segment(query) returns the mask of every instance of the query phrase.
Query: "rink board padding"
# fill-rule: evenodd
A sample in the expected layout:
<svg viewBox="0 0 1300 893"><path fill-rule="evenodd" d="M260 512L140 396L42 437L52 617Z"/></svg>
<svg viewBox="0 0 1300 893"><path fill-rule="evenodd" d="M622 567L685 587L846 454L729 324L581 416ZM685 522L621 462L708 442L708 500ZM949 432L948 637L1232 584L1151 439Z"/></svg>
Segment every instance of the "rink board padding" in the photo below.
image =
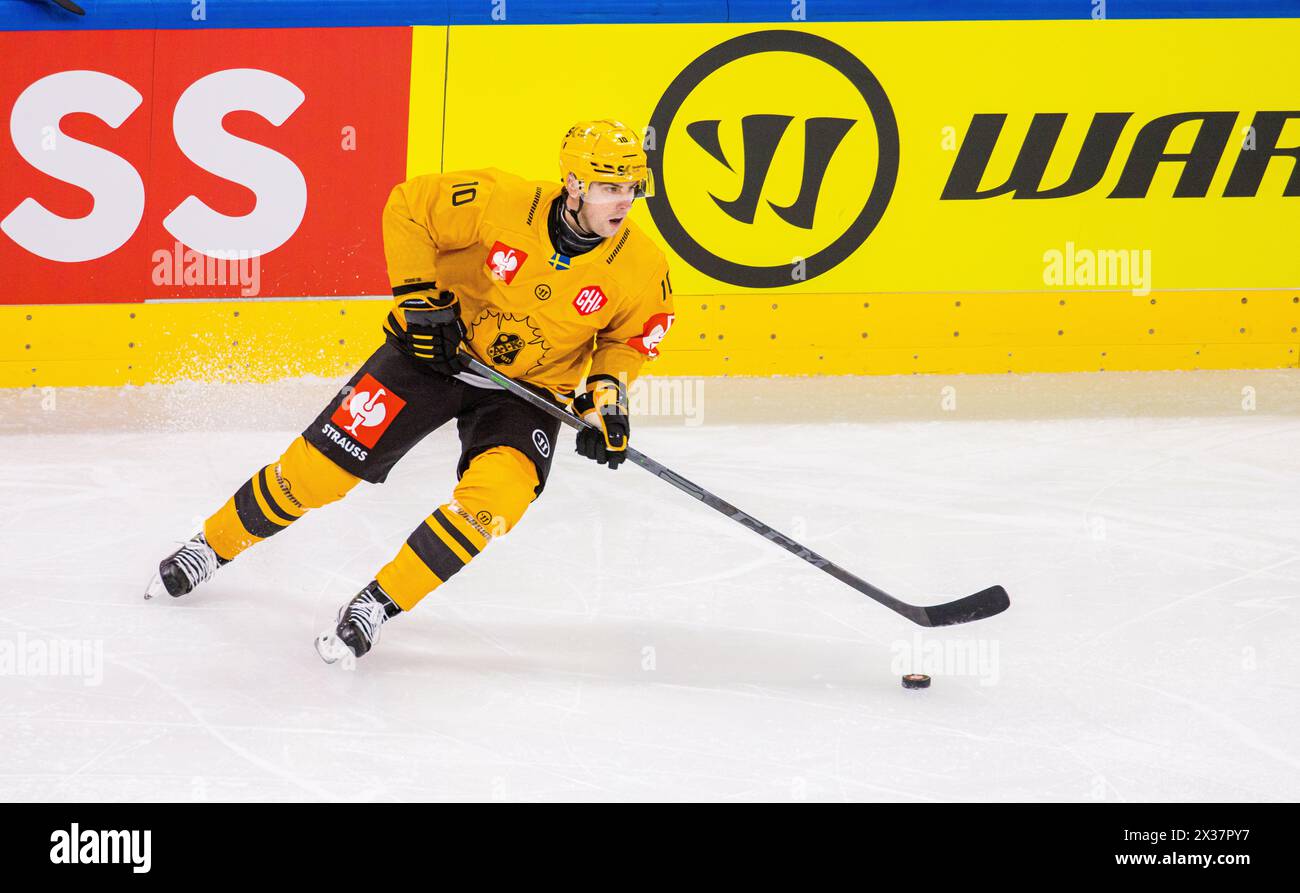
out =
<svg viewBox="0 0 1300 893"><path fill-rule="evenodd" d="M386 282L378 219L390 187L407 175L490 164L537 179L553 177L556 137L578 117L618 116L645 132L656 190L632 215L668 252L679 315L653 374L867 374L1294 367L1300 347L1300 279L1291 226L1300 196L1300 115L1292 57L1300 20L1263 18L1076 20L642 23L540 24L525 3L503 24L352 22L347 4L323 4L341 19L293 29L268 11L263 29L165 26L104 31L0 30L0 53L19 62L0 71L0 99L14 136L0 142L0 386L140 383L210 376L254 380L348 373L376 346ZM553 58L560 46L623 47L611 76L575 80ZM1256 4L1239 15L1268 15L1274 7Z"/></svg>

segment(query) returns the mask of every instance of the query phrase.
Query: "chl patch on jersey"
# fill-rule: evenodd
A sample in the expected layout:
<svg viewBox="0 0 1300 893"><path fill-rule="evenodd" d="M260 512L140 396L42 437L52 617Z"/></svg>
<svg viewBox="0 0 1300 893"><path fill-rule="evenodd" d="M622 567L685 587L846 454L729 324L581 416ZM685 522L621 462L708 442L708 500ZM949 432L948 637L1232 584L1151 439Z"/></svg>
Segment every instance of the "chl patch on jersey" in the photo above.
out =
<svg viewBox="0 0 1300 893"><path fill-rule="evenodd" d="M374 448L379 439L406 405L406 401L390 391L368 373L363 375L349 396L340 404L331 417L330 422L357 442L369 448Z"/></svg>
<svg viewBox="0 0 1300 893"><path fill-rule="evenodd" d="M496 365L512 365L518 355L523 349L525 345L523 339L515 333L502 332L498 334L492 343L487 349L488 358Z"/></svg>
<svg viewBox="0 0 1300 893"><path fill-rule="evenodd" d="M642 334L627 340L627 344L652 359L658 356L658 347L670 329L675 319L675 314L663 313L658 313L651 316L645 324Z"/></svg>
<svg viewBox="0 0 1300 893"><path fill-rule="evenodd" d="M580 315L585 316L597 312L607 304L607 297L599 285L590 285L582 288L574 298L573 305Z"/></svg>
<svg viewBox="0 0 1300 893"><path fill-rule="evenodd" d="M495 241L489 252L485 262L493 279L509 285L513 280L527 258L528 254L499 241Z"/></svg>
<svg viewBox="0 0 1300 893"><path fill-rule="evenodd" d="M533 441L535 447L543 458L549 457L551 447L546 433L540 429L535 429L532 435Z"/></svg>

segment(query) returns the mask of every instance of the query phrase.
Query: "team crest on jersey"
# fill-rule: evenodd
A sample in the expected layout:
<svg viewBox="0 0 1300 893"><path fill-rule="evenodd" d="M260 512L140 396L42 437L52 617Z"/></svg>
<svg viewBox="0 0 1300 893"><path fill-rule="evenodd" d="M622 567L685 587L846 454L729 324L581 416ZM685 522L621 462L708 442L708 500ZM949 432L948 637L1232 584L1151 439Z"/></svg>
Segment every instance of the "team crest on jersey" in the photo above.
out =
<svg viewBox="0 0 1300 893"><path fill-rule="evenodd" d="M602 289L595 284L581 289L573 300L573 305L583 317L598 311L606 305L608 299Z"/></svg>
<svg viewBox="0 0 1300 893"><path fill-rule="evenodd" d="M549 265L557 271L568 270L571 265L571 258L556 252L547 261Z"/></svg>
<svg viewBox="0 0 1300 893"><path fill-rule="evenodd" d="M495 241L486 260L486 264L493 278L505 284L509 285L527 258L527 254L500 241Z"/></svg>
<svg viewBox="0 0 1300 893"><path fill-rule="evenodd" d="M643 333L628 340L627 344L652 359L658 356L658 346L667 334L675 319L675 314L658 313L651 316L644 326Z"/></svg>
<svg viewBox="0 0 1300 893"><path fill-rule="evenodd" d="M525 343L520 336L512 332L500 332L487 349L488 358L494 365L512 365L519 353L523 350Z"/></svg>
<svg viewBox="0 0 1300 893"><path fill-rule="evenodd" d="M350 394L336 409L330 420L342 433L368 448L372 448L406 405L406 401L390 391L369 373L363 375Z"/></svg>
<svg viewBox="0 0 1300 893"><path fill-rule="evenodd" d="M494 308L485 308L473 320L467 321L467 340L478 354L498 366L510 366L512 377L525 377L542 366L552 348L528 315L502 313Z"/></svg>

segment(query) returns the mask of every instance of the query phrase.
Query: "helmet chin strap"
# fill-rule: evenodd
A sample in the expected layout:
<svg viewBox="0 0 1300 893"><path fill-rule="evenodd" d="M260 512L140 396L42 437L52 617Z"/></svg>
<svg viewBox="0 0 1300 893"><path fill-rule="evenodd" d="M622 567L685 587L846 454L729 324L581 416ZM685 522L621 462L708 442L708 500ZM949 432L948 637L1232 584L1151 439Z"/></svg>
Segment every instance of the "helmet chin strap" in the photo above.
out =
<svg viewBox="0 0 1300 893"><path fill-rule="evenodd" d="M583 208L584 204L581 185L579 185L578 194L578 209L575 210L569 207L566 200L564 208L572 217L573 221L572 225L576 233L580 236L588 238L598 236L595 232L586 230L579 221L578 213Z"/></svg>

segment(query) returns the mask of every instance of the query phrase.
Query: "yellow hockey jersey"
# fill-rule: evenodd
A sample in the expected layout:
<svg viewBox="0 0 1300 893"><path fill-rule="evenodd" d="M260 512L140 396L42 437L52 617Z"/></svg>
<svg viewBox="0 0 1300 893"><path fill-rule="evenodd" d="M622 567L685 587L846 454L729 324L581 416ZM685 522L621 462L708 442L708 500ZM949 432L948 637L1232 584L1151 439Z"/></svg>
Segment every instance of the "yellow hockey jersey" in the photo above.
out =
<svg viewBox="0 0 1300 893"><path fill-rule="evenodd" d="M394 187L383 214L383 232L390 283L395 288L431 282L458 295L469 351L504 375L559 393L571 393L587 372L623 377L630 385L647 359L654 358L675 317L665 254L629 219L614 235L579 257L561 257L550 241L547 219L551 204L564 188L560 183L531 182L493 168L419 176ZM402 309L395 305L385 327L406 326Z"/></svg>

